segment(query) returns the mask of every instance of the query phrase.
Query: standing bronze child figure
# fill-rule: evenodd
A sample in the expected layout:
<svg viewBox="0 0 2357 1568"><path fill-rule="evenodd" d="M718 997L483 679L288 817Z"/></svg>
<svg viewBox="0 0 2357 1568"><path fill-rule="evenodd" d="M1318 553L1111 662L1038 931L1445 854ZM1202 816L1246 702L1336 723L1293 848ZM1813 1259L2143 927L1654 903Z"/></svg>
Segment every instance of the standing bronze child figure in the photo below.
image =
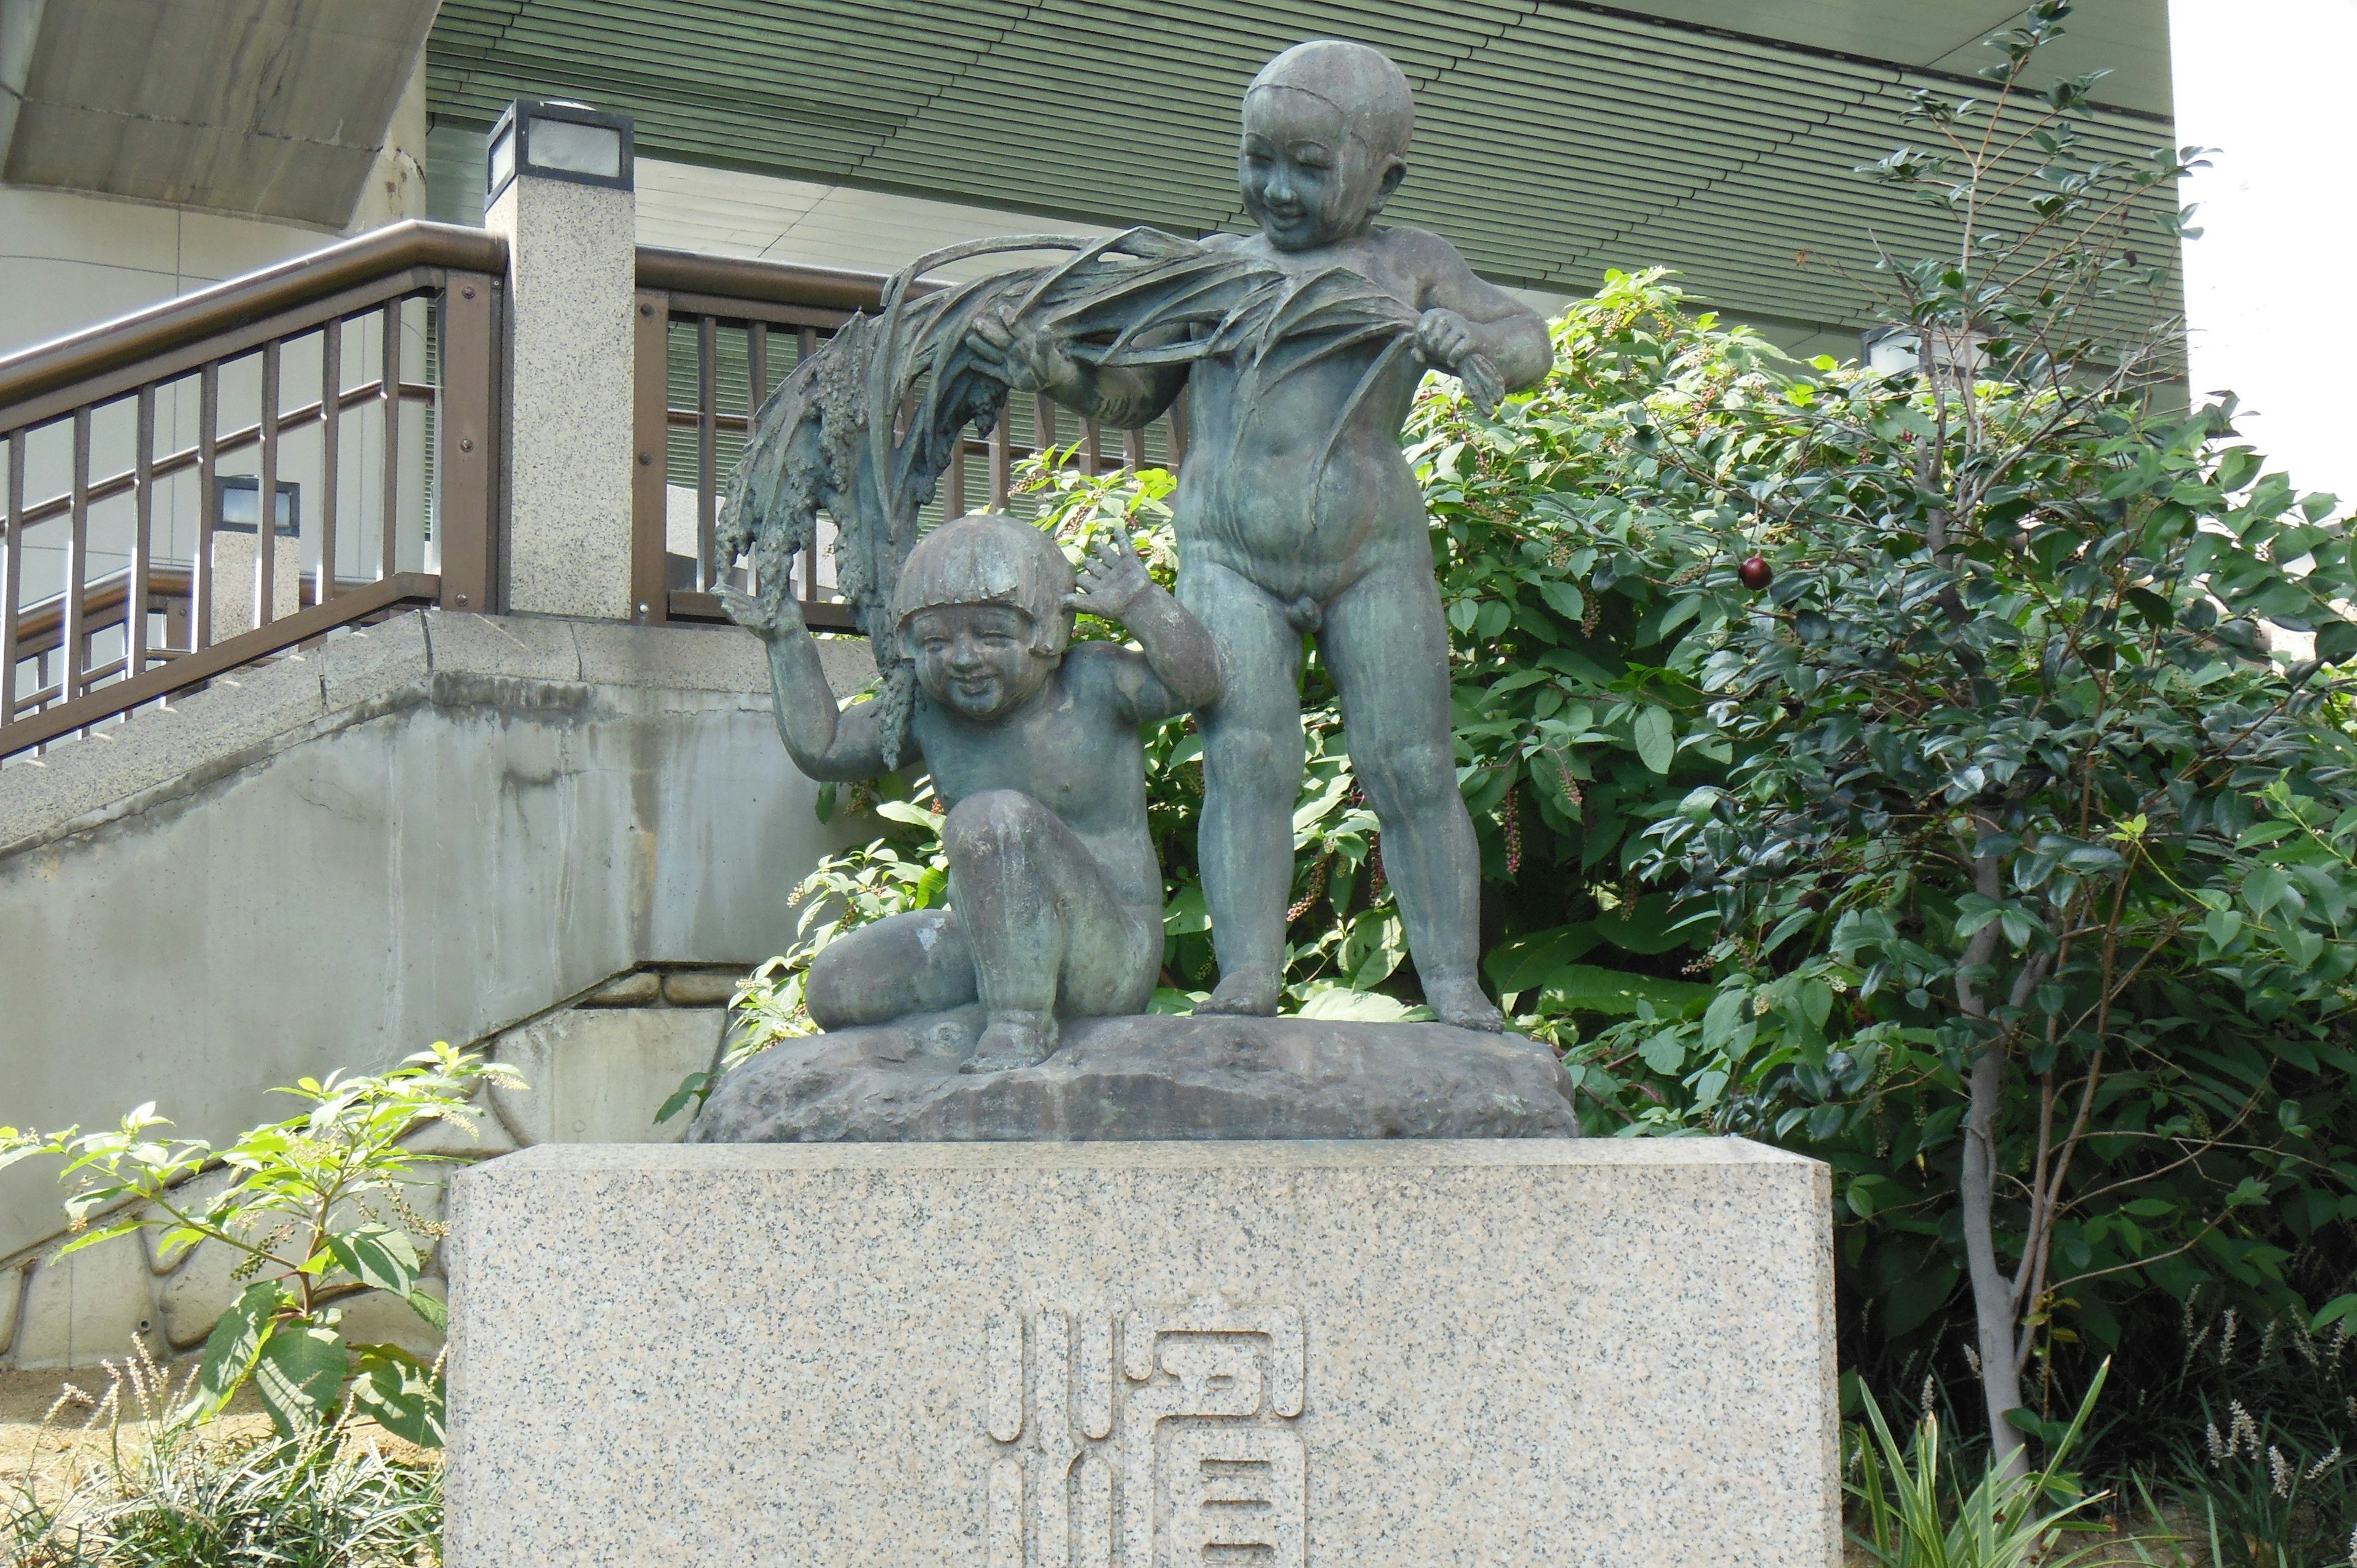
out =
<svg viewBox="0 0 2357 1568"><path fill-rule="evenodd" d="M1228 673L1225 696L1203 716L1207 796L1198 850L1222 978L1202 1011L1273 1015L1280 998L1292 865L1292 818L1305 763L1297 692L1303 634L1314 632L1340 692L1351 760L1383 829L1383 855L1427 1001L1443 1022L1491 1030L1501 1021L1477 981L1479 848L1456 779L1444 618L1421 494L1398 440L1423 363L1453 371L1484 359L1509 390L1535 385L1551 366L1551 344L1539 316L1474 274L1449 242L1420 229L1372 223L1405 176L1415 104L1405 78L1386 56L1361 45L1319 40L1285 51L1263 69L1244 97L1239 168L1243 204L1261 232L1221 241L1297 276L1346 268L1423 313L1412 338L1359 345L1281 379L1265 380L1225 360L1157 367L1090 367L1051 332L1017 316L986 318L976 327L1017 391L1039 391L1108 425L1141 426L1166 409L1192 377L1192 433L1175 505L1181 601L1212 630Z"/></svg>
<svg viewBox="0 0 2357 1568"><path fill-rule="evenodd" d="M915 667L917 696L907 728L948 811L941 834L949 866L949 908L899 914L836 940L812 962L805 996L812 1018L830 1031L982 1003L985 1024L967 1070L992 1071L1036 1064L1056 1047L1059 1017L1142 1013L1154 993L1163 950L1161 876L1147 827L1139 725L1202 705L1221 691L1219 660L1201 625L1149 580L1130 540L1117 531L1100 541L1078 577L1048 534L1002 515L974 514L940 526L908 555L894 593L890 629ZM839 709L792 597L724 591L729 614L768 643L779 730L794 762L813 779L852 781L892 771L901 754L880 701ZM1075 608L1124 622L1144 651L1104 641L1068 646Z"/></svg>

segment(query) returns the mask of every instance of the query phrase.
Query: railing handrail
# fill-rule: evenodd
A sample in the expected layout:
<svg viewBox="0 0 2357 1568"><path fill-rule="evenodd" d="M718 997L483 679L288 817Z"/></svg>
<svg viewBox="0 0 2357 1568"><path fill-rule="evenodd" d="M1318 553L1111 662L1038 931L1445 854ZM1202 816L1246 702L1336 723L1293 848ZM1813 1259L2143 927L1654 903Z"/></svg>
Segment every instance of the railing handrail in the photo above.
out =
<svg viewBox="0 0 2357 1568"><path fill-rule="evenodd" d="M13 407L59 389L167 353L406 268L425 266L497 274L505 271L507 246L503 237L480 229L407 220L337 244L31 348L0 360L0 424Z"/></svg>
<svg viewBox="0 0 2357 1568"><path fill-rule="evenodd" d="M337 596L331 600L273 620L253 630L183 654L166 664L33 713L0 730L0 755L10 755L42 745L280 652L369 617L406 607L432 605L442 596L442 577L431 574L398 573Z"/></svg>
<svg viewBox="0 0 2357 1568"><path fill-rule="evenodd" d="M885 274L801 263L716 255L642 245L637 248L636 278L639 288L851 312L877 309L889 278ZM941 285L920 281L914 292L929 292Z"/></svg>

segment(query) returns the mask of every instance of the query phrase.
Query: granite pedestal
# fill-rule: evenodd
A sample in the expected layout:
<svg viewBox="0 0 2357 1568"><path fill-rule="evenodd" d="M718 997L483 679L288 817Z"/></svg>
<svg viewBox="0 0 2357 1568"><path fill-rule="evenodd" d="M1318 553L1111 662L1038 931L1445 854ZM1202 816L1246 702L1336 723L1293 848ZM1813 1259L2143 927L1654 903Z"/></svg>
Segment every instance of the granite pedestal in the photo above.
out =
<svg viewBox="0 0 2357 1568"><path fill-rule="evenodd" d="M1833 1568L1840 1561L1829 1194L1824 1166L1734 1139L544 1146L460 1173L451 1183L452 1374L447 1561L454 1568L748 1563L902 1568L1148 1568L1249 1563L1266 1568Z"/></svg>

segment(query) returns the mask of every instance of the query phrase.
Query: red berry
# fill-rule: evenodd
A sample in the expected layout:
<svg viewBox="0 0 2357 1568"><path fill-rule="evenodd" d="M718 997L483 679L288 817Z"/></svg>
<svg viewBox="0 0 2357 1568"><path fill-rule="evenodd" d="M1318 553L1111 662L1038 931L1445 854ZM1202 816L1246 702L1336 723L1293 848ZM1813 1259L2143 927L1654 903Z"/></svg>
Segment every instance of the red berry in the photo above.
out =
<svg viewBox="0 0 2357 1568"><path fill-rule="evenodd" d="M1755 554L1741 563L1738 568L1738 578L1746 588L1756 592L1767 588L1772 579L1772 570L1762 556Z"/></svg>

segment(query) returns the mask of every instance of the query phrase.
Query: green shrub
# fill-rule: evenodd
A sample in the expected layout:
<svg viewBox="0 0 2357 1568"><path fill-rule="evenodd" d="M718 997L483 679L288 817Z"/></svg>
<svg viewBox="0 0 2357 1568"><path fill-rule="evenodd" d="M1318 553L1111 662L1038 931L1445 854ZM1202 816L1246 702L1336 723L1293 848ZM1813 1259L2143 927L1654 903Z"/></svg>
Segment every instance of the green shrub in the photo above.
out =
<svg viewBox="0 0 2357 1568"><path fill-rule="evenodd" d="M228 1147L156 1135L168 1122L143 1104L110 1132L43 1133L0 1126L0 1168L41 1155L65 1159L59 1179L78 1182L65 1204L76 1234L55 1256L153 1230L158 1258L168 1264L203 1242L242 1255L231 1276L244 1285L209 1337L184 1419L198 1422L220 1411L242 1386L253 1385L282 1436L296 1437L328 1422L348 1400L408 1442L438 1446L442 1439L443 1374L397 1345L344 1343L339 1302L373 1290L399 1296L436 1332L446 1326L442 1301L418 1286L422 1258L439 1229L418 1219L404 1195L432 1178L417 1170L451 1159L406 1148L401 1140L431 1122L472 1131L468 1102L486 1082L522 1088L514 1070L439 1043L383 1075L309 1079L275 1091L311 1102L308 1114L250 1130ZM191 1199L185 1179L219 1165L232 1174L208 1202Z"/></svg>

